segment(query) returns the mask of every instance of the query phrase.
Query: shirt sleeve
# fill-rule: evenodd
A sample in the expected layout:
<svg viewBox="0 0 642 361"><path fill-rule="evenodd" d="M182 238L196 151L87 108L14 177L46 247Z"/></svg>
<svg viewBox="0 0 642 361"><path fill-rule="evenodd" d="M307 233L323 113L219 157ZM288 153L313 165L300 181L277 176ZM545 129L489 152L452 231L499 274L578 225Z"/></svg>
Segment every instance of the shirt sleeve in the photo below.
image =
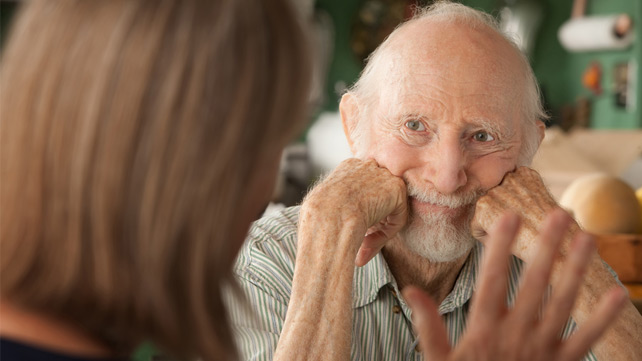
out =
<svg viewBox="0 0 642 361"><path fill-rule="evenodd" d="M237 287L229 289L226 295L228 312L239 351L243 360L253 361L272 360L284 323L290 298L296 251L296 209L288 209L279 216L262 219L253 224L244 245L241 250L234 269Z"/></svg>
<svg viewBox="0 0 642 361"><path fill-rule="evenodd" d="M562 339L566 339L570 337L576 330L577 326L575 322L572 318L569 318L565 327L562 333ZM584 361L598 361L598 360L591 350L590 352L581 359Z"/></svg>
<svg viewBox="0 0 642 361"><path fill-rule="evenodd" d="M228 309L235 338L242 360L254 361L271 360L275 351L287 312L287 302L273 296L272 292L246 278L236 277L240 288L235 294L231 292L229 296Z"/></svg>

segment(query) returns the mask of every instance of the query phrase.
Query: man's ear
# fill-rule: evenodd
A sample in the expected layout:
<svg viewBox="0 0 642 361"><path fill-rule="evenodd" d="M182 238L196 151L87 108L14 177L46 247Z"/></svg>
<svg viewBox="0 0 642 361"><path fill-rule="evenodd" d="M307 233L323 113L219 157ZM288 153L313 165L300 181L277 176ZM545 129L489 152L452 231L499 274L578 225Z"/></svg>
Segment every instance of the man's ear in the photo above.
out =
<svg viewBox="0 0 642 361"><path fill-rule="evenodd" d="M356 154L356 149L354 141L352 135L357 126L358 121L359 117L359 110L357 102L355 96L350 93L345 93L342 97L340 102L339 109L340 114L342 122L344 133L348 142L350 149L353 154Z"/></svg>
<svg viewBox="0 0 642 361"><path fill-rule="evenodd" d="M542 121L538 119L536 122L538 130L539 138L539 143L540 145L545 136L545 134L546 124Z"/></svg>

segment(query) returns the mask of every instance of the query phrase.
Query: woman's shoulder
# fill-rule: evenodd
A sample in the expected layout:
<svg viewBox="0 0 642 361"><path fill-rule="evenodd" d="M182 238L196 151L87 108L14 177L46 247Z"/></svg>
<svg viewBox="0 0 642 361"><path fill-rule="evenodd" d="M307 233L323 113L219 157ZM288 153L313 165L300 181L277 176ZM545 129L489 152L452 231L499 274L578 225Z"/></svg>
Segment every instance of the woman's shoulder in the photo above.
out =
<svg viewBox="0 0 642 361"><path fill-rule="evenodd" d="M127 361L127 359L105 358L93 358L67 354L33 345L15 340L9 339L4 337L0 337L0 359L3 361Z"/></svg>

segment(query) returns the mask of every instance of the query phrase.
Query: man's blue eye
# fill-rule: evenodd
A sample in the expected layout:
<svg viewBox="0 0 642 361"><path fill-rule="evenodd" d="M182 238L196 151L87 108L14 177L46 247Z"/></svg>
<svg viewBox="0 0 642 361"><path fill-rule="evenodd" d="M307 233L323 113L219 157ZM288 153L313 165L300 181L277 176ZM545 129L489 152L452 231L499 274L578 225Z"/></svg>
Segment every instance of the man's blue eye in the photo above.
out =
<svg viewBox="0 0 642 361"><path fill-rule="evenodd" d="M419 121L415 120L410 120L405 123L405 126L409 129L415 131L424 131L425 129L424 125Z"/></svg>
<svg viewBox="0 0 642 361"><path fill-rule="evenodd" d="M474 140L481 142L489 142L494 140L494 137L489 134L490 133L484 132L483 131L477 133L473 135Z"/></svg>

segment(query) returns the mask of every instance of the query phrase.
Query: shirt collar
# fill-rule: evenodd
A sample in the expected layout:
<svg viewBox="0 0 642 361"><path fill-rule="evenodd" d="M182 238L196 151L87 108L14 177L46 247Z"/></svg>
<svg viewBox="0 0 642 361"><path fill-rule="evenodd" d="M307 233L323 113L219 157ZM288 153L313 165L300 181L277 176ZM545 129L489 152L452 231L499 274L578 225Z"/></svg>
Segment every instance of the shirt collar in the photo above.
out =
<svg viewBox="0 0 642 361"><path fill-rule="evenodd" d="M361 267L355 267L354 273L353 294L353 308L359 308L371 303L376 299L380 289L389 284L395 282L394 277L380 251L374 258L365 265Z"/></svg>
<svg viewBox="0 0 642 361"><path fill-rule="evenodd" d="M454 311L454 309L459 308L469 301L476 288L476 279L479 269L483 248L480 242L477 241L463 266L455 283L452 291L448 294L439 307L439 314L445 314Z"/></svg>
<svg viewBox="0 0 642 361"><path fill-rule="evenodd" d="M379 294L380 290L388 284L392 284L396 286L396 282L383 256L379 253L368 263L362 267L355 267L354 274L353 299L353 308L362 307L375 301ZM482 252L482 243L476 242L461 270L452 290L443 301L439 307L439 313L443 314L451 312L456 308L462 307L471 298L475 288L476 277L479 270L479 266Z"/></svg>

